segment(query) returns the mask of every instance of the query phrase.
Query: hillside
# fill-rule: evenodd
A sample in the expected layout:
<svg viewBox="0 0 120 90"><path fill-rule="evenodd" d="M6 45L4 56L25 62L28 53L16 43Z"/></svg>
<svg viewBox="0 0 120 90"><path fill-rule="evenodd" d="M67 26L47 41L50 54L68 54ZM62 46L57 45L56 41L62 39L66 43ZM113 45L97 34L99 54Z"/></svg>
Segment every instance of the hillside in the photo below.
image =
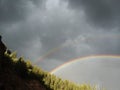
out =
<svg viewBox="0 0 120 90"><path fill-rule="evenodd" d="M31 64L29 60L28 61L24 60L25 59L21 57L19 58L16 57L16 53L15 52L11 53L10 51L6 49L6 51L2 49L2 45L1 43L0 45L0 90L97 90L95 86L85 85L87 84L78 85L71 82L67 80L62 80L61 78L54 76L56 75L52 75L49 73L44 71L38 67ZM3 46L4 48L5 46L5 45Z"/></svg>

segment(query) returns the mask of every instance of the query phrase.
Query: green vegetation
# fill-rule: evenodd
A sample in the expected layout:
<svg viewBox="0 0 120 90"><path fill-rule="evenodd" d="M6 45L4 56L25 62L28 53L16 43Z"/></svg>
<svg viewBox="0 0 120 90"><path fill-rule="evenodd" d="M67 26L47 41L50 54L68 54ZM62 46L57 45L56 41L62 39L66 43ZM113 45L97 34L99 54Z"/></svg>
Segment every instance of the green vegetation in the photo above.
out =
<svg viewBox="0 0 120 90"><path fill-rule="evenodd" d="M67 80L62 80L61 78L57 77L56 76L44 71L38 67L37 66L33 66L30 62L30 60L23 60L25 59L21 57L19 58L16 57L16 52L14 52L10 54L9 55L6 51L5 53L5 57L4 55L5 59L6 57L7 63L11 64L8 66L12 67L12 68L16 74L25 79L33 79L38 80L41 84L47 88L47 90L97 90L97 87L96 86L92 86L88 84L84 84L80 85L73 83Z"/></svg>

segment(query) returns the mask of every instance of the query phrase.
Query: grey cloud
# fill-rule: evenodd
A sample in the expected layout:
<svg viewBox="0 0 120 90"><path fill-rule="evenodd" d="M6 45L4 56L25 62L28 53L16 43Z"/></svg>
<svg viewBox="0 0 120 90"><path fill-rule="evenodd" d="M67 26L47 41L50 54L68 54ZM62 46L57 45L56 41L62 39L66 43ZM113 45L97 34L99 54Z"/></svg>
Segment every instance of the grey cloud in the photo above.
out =
<svg viewBox="0 0 120 90"><path fill-rule="evenodd" d="M69 39L67 47L70 46L69 48L75 50L75 54L74 52L73 56L77 55L75 56L77 57L89 55L104 54L112 54L116 55L115 54L119 55L120 54L119 50L120 46L120 40L119 42L120 36L120 35L114 32L113 31L109 32L102 31L101 33L97 31L94 31L94 33L81 33L81 35L76 35L76 38L72 39Z"/></svg>
<svg viewBox="0 0 120 90"><path fill-rule="evenodd" d="M120 54L119 50L120 46L120 40L119 42L120 37L119 34L114 34L114 32L109 32L111 33L106 32L108 33L102 32L104 33L99 33L93 36L89 37L88 36L87 44L91 46L93 49L94 51L95 49L95 53L98 54L114 54L115 56L115 54L119 55Z"/></svg>
<svg viewBox="0 0 120 90"><path fill-rule="evenodd" d="M48 0L28 0L30 1L35 5L39 7L41 7L45 5L45 2Z"/></svg>
<svg viewBox="0 0 120 90"><path fill-rule="evenodd" d="M38 3L42 3L43 0L0 0L0 22L1 26L3 24L11 24L9 23L14 22L20 20L20 21L27 18L25 17L29 14L30 14L32 7L31 9L32 5L33 5L33 6L37 4Z"/></svg>
<svg viewBox="0 0 120 90"><path fill-rule="evenodd" d="M109 32L101 29L101 30L95 27L93 27L86 22L85 19L84 13L80 11L79 16L78 18L78 14L73 10L67 8L69 7L61 4L64 4L64 2L59 5L61 6L50 6L53 8L48 8L46 5L44 10L41 10L41 6L45 4L41 0L38 0L35 2L28 0L23 2L22 0L20 1L19 2L24 3L24 4L20 4L20 6L24 5L26 3L29 6L21 12L26 12L21 14L21 16L17 15L16 13L19 11L20 8L16 8L16 12L14 10L16 6L14 5L18 5L18 3L18 1L15 1L17 4L14 3L13 7L14 14L10 12L6 12L11 14L10 15L6 20L7 15L4 16L4 21L0 21L0 25L1 25L0 29L0 33L2 33L4 42L8 45L8 48L12 49L12 51L16 50L20 56L23 55L27 58L31 59L33 63L39 61L42 56L45 56L42 61L36 64L40 64L44 69L49 70L50 70L49 66L53 68L67 61L78 57L91 55L98 54L120 54L119 50L120 46L119 38L120 38L118 34L119 30L115 32L115 30ZM71 0L71 2L78 4L78 5L71 3L71 6L73 6L79 10L79 4ZM32 11L31 13L27 12L30 8ZM104 17L106 23L108 20L111 16L108 19ZM50 66L53 62L56 64L52 66ZM2 13L5 14L3 11L5 11L3 7L2 9L3 9ZM86 3L85 5L83 4L82 8L86 6ZM12 17L16 14L15 19ZM41 5L38 4L39 1L41 2ZM38 6L37 7L35 6L34 8L34 4ZM100 23L101 23L103 18L102 18ZM12 10L11 8L8 10ZM96 17L99 19L97 16ZM12 24L10 23L13 22Z"/></svg>
<svg viewBox="0 0 120 90"><path fill-rule="evenodd" d="M30 31L32 30L25 28L27 29L23 29L21 28L16 30L19 30L15 32L11 30L11 33L5 33L5 37L3 37L4 41L9 49L13 51L17 51L18 57L22 56L26 58L27 59L29 59L33 61L37 59L40 55L42 53L40 53L42 45L42 44L38 35L35 34L34 31ZM8 30L7 32L9 32Z"/></svg>
<svg viewBox="0 0 120 90"><path fill-rule="evenodd" d="M29 17L28 21L20 22L21 23L12 24L12 25L8 27L4 27L4 30L1 32L5 35L6 41L11 49L16 50L20 52L20 55L23 54L28 57L32 59L35 59L39 58L40 56L45 54L46 53L50 51L48 50L50 50L57 47L63 43L64 43L65 40L67 36L65 36L64 31L64 30L66 27L66 26L63 21L57 20L60 22L56 22L57 18L56 16L56 20L54 16L53 18L52 16L53 22L49 23L48 20L45 24L40 20L41 21L36 21L36 20L35 17L32 17L31 20ZM40 47L34 48L33 45L36 44L37 44L40 43ZM41 16L41 13L40 15L37 19L40 17L42 17L45 15ZM34 42L34 44L30 44L33 42ZM58 55L55 57L59 57ZM34 58L34 56L35 55L36 57ZM34 54L33 56L32 54L34 53ZM31 51L32 53L29 52ZM34 18L33 20L32 18L33 18ZM10 39L7 39L8 38Z"/></svg>
<svg viewBox="0 0 120 90"><path fill-rule="evenodd" d="M115 27L115 26L119 27L120 19L120 9L119 11L120 6L120 4L119 6L120 1L116 0L68 0L69 2L69 7L77 10L78 11L82 9L82 11L83 9L86 15L86 17L90 24L95 25L93 26L98 26L106 28L106 27L108 28Z"/></svg>

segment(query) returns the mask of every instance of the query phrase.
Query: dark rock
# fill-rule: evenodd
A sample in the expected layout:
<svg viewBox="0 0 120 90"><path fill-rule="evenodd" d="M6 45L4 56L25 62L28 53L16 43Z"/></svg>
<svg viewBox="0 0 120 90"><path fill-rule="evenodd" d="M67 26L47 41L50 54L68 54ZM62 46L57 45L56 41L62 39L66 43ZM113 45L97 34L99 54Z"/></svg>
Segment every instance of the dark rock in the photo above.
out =
<svg viewBox="0 0 120 90"><path fill-rule="evenodd" d="M2 36L0 36L0 56L1 58L4 54L7 48L3 42L2 41Z"/></svg>

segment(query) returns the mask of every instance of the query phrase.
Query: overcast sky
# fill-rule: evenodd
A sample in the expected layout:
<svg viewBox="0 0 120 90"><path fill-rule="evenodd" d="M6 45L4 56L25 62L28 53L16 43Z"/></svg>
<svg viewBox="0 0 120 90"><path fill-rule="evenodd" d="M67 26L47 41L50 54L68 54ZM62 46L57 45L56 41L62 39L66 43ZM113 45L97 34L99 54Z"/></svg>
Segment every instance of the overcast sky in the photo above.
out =
<svg viewBox="0 0 120 90"><path fill-rule="evenodd" d="M3 41L5 42L9 49L13 51L17 51L18 56L23 56L27 59L29 59L34 63L35 63L41 67L45 70L50 70L72 59L80 57L92 55L105 54L120 55L120 9L119 0L0 0L0 33L3 37Z"/></svg>

